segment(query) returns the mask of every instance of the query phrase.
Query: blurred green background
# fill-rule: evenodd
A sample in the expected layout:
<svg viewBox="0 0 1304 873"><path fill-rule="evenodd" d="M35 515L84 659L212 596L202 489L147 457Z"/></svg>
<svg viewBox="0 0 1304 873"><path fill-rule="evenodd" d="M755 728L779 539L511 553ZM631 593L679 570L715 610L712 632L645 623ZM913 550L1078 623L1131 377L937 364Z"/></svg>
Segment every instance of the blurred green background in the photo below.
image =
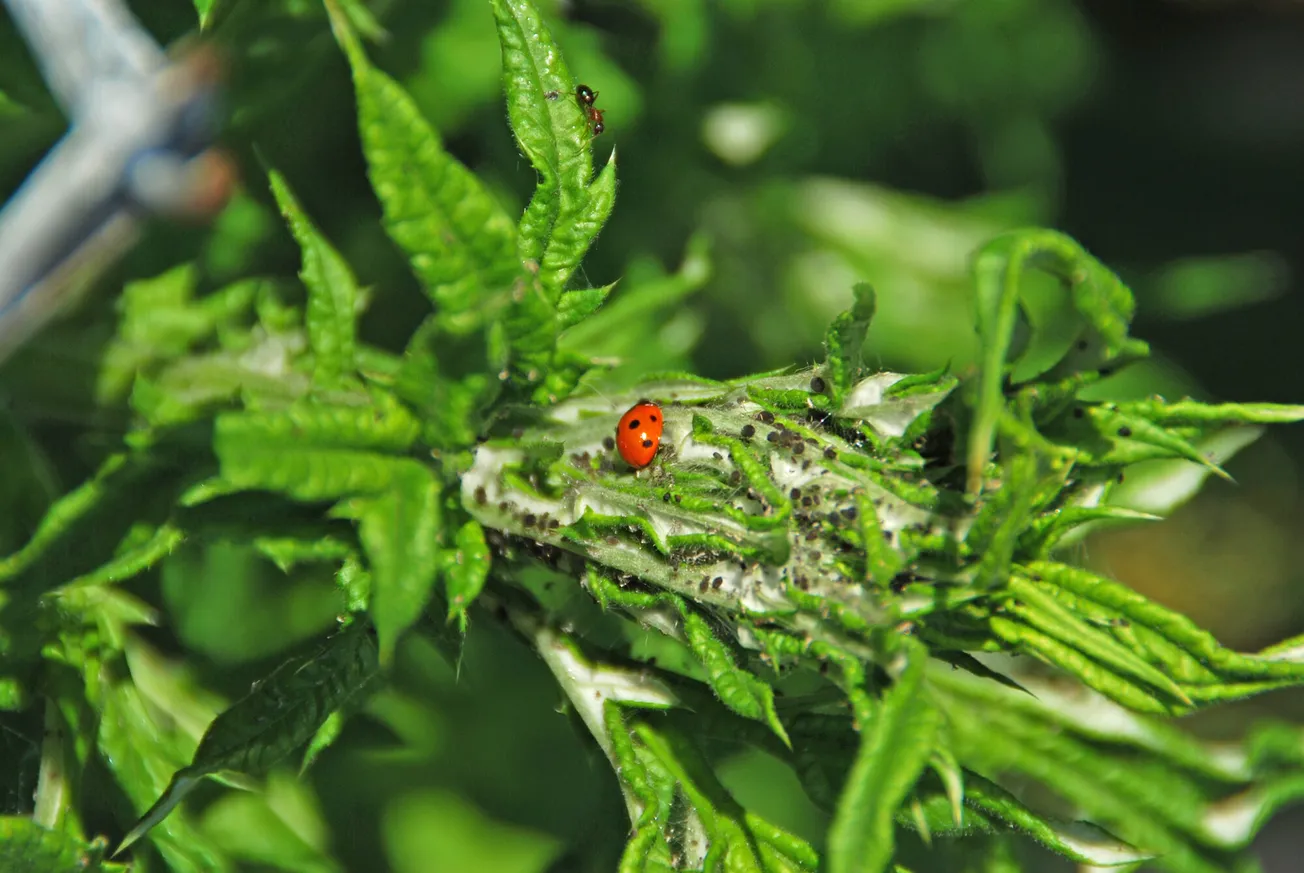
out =
<svg viewBox="0 0 1304 873"><path fill-rule="evenodd" d="M598 91L608 133L594 142L599 158L619 149L618 208L579 277L594 286L622 279L610 303L641 328L641 343L607 349L601 336L586 338L593 353L625 356L610 381L628 381L649 370L687 369L722 378L818 357L823 327L849 301L852 282L871 281L880 300L867 351L871 363L894 369L967 368L974 352L966 263L977 244L1006 227L1039 223L1068 231L1132 284L1140 302L1136 333L1155 345L1155 361L1115 378L1109 392L1301 402L1304 312L1299 243L1304 234L1304 7L1289 2L1114 0L541 0L578 79ZM597 748L565 718L545 669L507 633L478 621L456 666L417 641L403 649L397 682L352 723L303 788L277 778L265 799L208 789L194 807L255 869L527 871L611 870L627 830L623 805ZM0 549L23 543L49 499L81 481L128 426L127 385L104 383L95 370L114 333L116 289L194 261L199 294L246 275L294 276L299 254L269 204L264 168L283 171L309 211L373 290L364 332L373 343L398 346L428 308L400 256L382 232L358 147L348 75L316 0L217 0L211 33L230 63L228 144L242 165L247 188L211 228L156 227L80 313L48 331L0 372ZM1084 559L1199 620L1228 644L1252 649L1301 630L1304 620L1299 462L1304 456L1304 428L1280 428L1231 464L1238 486L1214 485L1165 525L1099 536L1083 549ZM287 646L327 628L338 605L329 582L305 573L287 575L231 546L179 553L140 593L168 610L170 629L147 642L166 659L186 657L188 685L231 697L276 663ZM515 211L524 205L534 174L513 145L500 97L498 46L486 0L377 0L368 5L386 32L369 45L373 58L407 86L454 151ZM0 17L0 191L12 190L64 127L13 28ZM775 762L743 756L725 764L726 781L755 809L819 842L823 822ZM194 31L196 11L184 0L132 4L161 41ZM1230 736L1251 714L1301 715L1298 699L1282 695L1204 722L1200 729ZM1293 850L1285 824L1264 837L1267 870L1281 846ZM31 801L21 773L5 797L12 811ZM914 869L960 869L956 859L934 854Z"/></svg>

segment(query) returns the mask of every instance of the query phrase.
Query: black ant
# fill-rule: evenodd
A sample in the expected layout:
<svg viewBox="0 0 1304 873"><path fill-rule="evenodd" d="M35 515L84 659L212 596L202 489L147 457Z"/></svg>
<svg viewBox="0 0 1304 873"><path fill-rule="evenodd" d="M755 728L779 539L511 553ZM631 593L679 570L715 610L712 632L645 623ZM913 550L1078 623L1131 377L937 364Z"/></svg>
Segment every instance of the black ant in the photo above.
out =
<svg viewBox="0 0 1304 873"><path fill-rule="evenodd" d="M604 112L594 105L599 92L595 92L585 85L581 84L576 87L576 95L582 109L591 126L594 137L600 135L606 130L603 118Z"/></svg>

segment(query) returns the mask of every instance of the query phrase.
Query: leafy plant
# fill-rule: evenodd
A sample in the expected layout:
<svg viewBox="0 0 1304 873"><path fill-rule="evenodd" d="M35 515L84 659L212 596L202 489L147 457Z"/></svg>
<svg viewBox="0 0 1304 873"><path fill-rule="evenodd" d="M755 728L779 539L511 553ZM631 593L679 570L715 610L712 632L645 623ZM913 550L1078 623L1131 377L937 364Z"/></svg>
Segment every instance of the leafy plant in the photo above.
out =
<svg viewBox="0 0 1304 873"><path fill-rule="evenodd" d="M1073 241L1051 230L1020 230L993 238L975 256L979 367L964 374L872 372L860 356L876 298L867 285L825 335L826 358L729 382L684 373L602 383L612 359L639 352L644 317L673 307L704 275L705 252L695 247L679 276L667 277L606 304L613 289L576 282L577 268L613 210L615 155L595 175L591 130L574 96L575 79L530 0L490 0L502 50L503 80L515 140L539 180L519 221L445 148L410 96L370 61L357 35L358 8L326 0L331 26L350 66L368 171L385 227L433 307L398 352L360 339L359 320L371 295L275 169L269 187L301 254L306 304L296 307L286 282L249 277L197 298L194 271L183 267L126 290L98 382L109 397L128 392L134 427L91 479L54 501L27 543L0 561L0 703L45 722L31 816L5 817L0 849L11 868L126 869L111 859L103 832L124 835L113 857L130 852L138 869L227 870L239 858L283 869L335 869L323 842L287 826L270 848L226 843L199 826L182 802L211 778L277 786L279 766L308 769L386 684L405 644L430 643L453 664L472 624L501 623L531 646L592 738L624 797L631 827L620 870L882 871L900 863L898 843L909 832L940 853L954 844L971 869L1014 869L1018 845L1030 839L1083 865L1221 871L1245 862L1243 849L1272 810L1304 794L1304 753L1298 730L1258 727L1233 750L1197 742L1170 718L1304 681L1304 650L1296 639L1256 654L1233 653L1180 615L1064 559L1068 547L1094 526L1156 517L1109 503L1124 473L1148 484L1152 496L1190 473L1225 475L1219 464L1267 424L1304 419L1304 407L1088 398L1106 373L1148 354L1129 333L1133 301L1122 282ZM192 560L266 561L314 589L338 615L338 629L298 628L272 643L279 663L233 703L178 674L159 656L152 629L163 623L140 580L161 576L164 588L185 585ZM784 762L829 822L823 839L798 836L736 800L719 773L738 749L756 749ZM1048 273L1068 293L1075 329L1033 377L1014 353L1027 280ZM635 473L617 457L611 437L618 415L639 398L659 403L666 419L658 459ZM109 825L91 797L112 794Z"/></svg>

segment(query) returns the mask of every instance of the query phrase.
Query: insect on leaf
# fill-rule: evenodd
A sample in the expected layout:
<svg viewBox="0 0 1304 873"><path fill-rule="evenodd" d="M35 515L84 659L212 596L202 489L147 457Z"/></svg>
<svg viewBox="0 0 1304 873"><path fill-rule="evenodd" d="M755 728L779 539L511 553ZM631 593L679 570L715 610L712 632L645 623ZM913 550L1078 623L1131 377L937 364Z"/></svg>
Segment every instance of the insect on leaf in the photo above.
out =
<svg viewBox="0 0 1304 873"><path fill-rule="evenodd" d="M542 263L555 225L562 216L578 216L588 203L587 189L592 176L591 131L576 96L574 80L559 49L531 0L491 0L502 48L504 84L510 121L519 146L540 176L536 190L519 224L519 251L522 262Z"/></svg>

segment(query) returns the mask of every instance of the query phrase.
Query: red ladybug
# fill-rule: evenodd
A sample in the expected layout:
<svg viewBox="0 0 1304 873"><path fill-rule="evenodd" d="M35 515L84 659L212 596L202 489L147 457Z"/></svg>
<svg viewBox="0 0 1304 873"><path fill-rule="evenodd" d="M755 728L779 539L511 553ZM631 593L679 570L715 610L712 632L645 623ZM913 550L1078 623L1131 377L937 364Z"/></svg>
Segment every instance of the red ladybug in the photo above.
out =
<svg viewBox="0 0 1304 873"><path fill-rule="evenodd" d="M651 463L658 449L663 429L663 417L661 408L648 400L642 400L627 411L621 418L617 427L616 446L621 456L631 467L642 468Z"/></svg>
<svg viewBox="0 0 1304 873"><path fill-rule="evenodd" d="M586 117L590 123L594 137L602 134L605 130L604 117L604 111L596 108L595 103L598 94L585 85L579 84L576 90L577 98Z"/></svg>

